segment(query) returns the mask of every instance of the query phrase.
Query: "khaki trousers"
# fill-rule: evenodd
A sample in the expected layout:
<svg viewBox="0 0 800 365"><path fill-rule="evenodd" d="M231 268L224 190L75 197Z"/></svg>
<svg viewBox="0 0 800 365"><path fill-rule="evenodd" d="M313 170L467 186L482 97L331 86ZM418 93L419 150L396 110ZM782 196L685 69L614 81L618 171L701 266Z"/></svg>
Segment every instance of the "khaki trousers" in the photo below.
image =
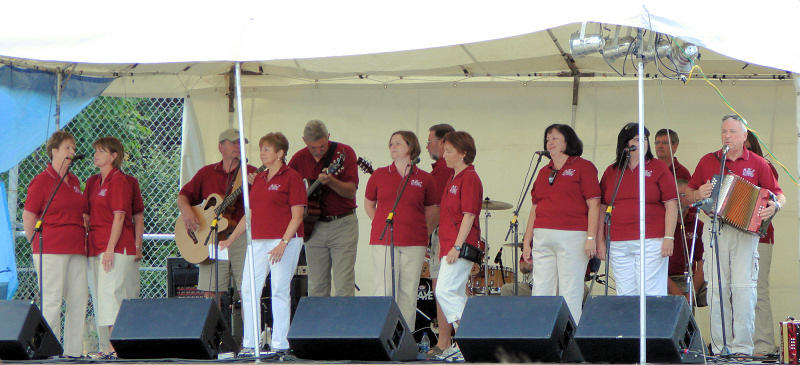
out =
<svg viewBox="0 0 800 365"><path fill-rule="evenodd" d="M396 301L401 313L412 332L415 328L418 291L421 271L427 248L423 246L395 246L395 287ZM375 296L392 296L391 248L386 245L370 245L369 250L372 258L375 280Z"/></svg>
<svg viewBox="0 0 800 365"><path fill-rule="evenodd" d="M219 260L219 291L224 292L232 287L238 290L242 282L242 276L246 251L246 234L241 234L228 249L228 254L229 260ZM207 264L199 264L198 285L198 289L204 291L214 291L216 283L215 274L215 264L212 262Z"/></svg>
<svg viewBox="0 0 800 365"><path fill-rule="evenodd" d="M328 222L317 222L309 240L305 242L306 257L308 266L309 296L331 296L332 285L335 290L334 296L355 296L355 278L354 267L356 258L358 237L358 221L355 213L345 217Z"/></svg>
<svg viewBox="0 0 800 365"><path fill-rule="evenodd" d="M63 342L64 356L82 356L83 352L82 347L88 297L87 274L87 257L83 255L51 254L44 254L42 258L44 269L42 280L44 305L42 307L43 316L51 328L57 339L61 339L62 332L61 325L61 319L62 297L66 303L66 309L64 321ZM37 274L40 272L39 255L34 253L33 259Z"/></svg>
<svg viewBox="0 0 800 365"><path fill-rule="evenodd" d="M765 354L774 353L779 349L775 343L774 330L776 324L773 320L771 309L770 295L769 290L769 276L772 256L773 244L762 243L758 243L759 263L759 268L757 284L757 298L755 310L755 331L753 336L754 348L754 353Z"/></svg>

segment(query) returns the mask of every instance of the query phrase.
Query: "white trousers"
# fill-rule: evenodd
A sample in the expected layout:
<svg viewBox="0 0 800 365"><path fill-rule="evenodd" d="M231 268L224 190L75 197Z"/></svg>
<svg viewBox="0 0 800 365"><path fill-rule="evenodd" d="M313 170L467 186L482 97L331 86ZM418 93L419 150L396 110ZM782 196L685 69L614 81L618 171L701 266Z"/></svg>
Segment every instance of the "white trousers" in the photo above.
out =
<svg viewBox="0 0 800 365"><path fill-rule="evenodd" d="M759 270L757 284L757 299L755 311L755 330L753 338L755 353L766 354L777 352L778 348L775 341L774 332L775 323L772 316L769 286L769 276L771 264L772 251L774 244L762 243L758 243L759 263Z"/></svg>
<svg viewBox="0 0 800 365"><path fill-rule="evenodd" d="M446 261L446 257L442 257L441 264L435 292L435 296L448 323L454 323L461 318L467 299L466 290L466 286L473 263L467 260L459 258L455 263L451 264Z"/></svg>
<svg viewBox="0 0 800 365"><path fill-rule="evenodd" d="M533 230L532 249L533 271L533 296L563 296L568 306L575 323L579 322L582 312L585 272L588 261L584 248L587 235L586 231L570 231L538 228Z"/></svg>
<svg viewBox="0 0 800 365"><path fill-rule="evenodd" d="M640 259L640 240L631 240L629 241L612 241L610 245L610 259L612 271L615 279L617 295L639 295ZM664 238L654 238L645 240L645 251L644 255L645 271L645 294L649 296L667 296L668 264L669 257L661 257L661 246Z"/></svg>
<svg viewBox="0 0 800 365"><path fill-rule="evenodd" d="M422 266L427 248L423 246L395 246L395 287L396 301L402 315L412 332L415 328L418 291ZM372 258L376 284L375 296L392 296L392 286L391 254L390 247L386 245L368 245Z"/></svg>
<svg viewBox="0 0 800 365"><path fill-rule="evenodd" d="M252 240L253 255L255 271L254 277L255 293L250 292L250 256L246 253L241 288L242 312L244 325L243 348L255 348L256 341L253 337L254 326L260 330L261 319L260 300L267 275L271 273L271 306L273 322L271 345L272 350L289 350L289 344L287 339L290 323L290 283L295 273L300 252L303 242L303 238L294 238L289 241L280 261L276 263L271 263L269 252L280 243L280 239L256 239ZM257 302L256 317L253 319L251 301L254 296Z"/></svg>
<svg viewBox="0 0 800 365"><path fill-rule="evenodd" d="M64 322L63 340L64 356L82 356L83 335L88 297L87 274L87 257L83 255L53 254L43 254L42 258L44 269L42 280L44 305L42 307L42 313L57 339L61 339L61 319L62 297L66 303L66 310ZM33 259L37 274L40 272L39 255L33 253Z"/></svg>
<svg viewBox="0 0 800 365"><path fill-rule="evenodd" d="M716 255L711 247L711 233L706 230L703 235L703 241L705 246L704 259L704 271L706 278L710 278L708 287L710 312L711 342L714 352L719 353L723 347L722 326L720 315L720 286L722 290L722 305L724 312L726 337L728 348L731 353L741 353L752 355L754 350L753 336L754 332L754 313L757 295L757 283L759 272L758 239L756 235L740 231L729 225L725 224L720 227L718 244L721 284L718 280Z"/></svg>

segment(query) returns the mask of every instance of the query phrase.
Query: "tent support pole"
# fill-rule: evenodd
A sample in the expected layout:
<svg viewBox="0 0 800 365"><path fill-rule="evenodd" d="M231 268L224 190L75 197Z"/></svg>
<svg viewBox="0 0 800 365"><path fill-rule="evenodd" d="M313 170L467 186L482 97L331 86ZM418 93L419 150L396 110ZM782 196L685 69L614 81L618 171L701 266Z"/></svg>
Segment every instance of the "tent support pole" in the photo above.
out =
<svg viewBox="0 0 800 365"><path fill-rule="evenodd" d="M638 54L638 127L638 140L639 146L638 150L639 196L639 229L640 251L639 295L640 301L639 305L640 313L640 356L639 363L646 364L646 317L645 268L645 206L644 202L645 192L644 186L645 182L644 166L645 158L644 146L646 146L644 127L645 120L644 115L644 62L641 54ZM640 28L638 37L640 45L642 44L642 31ZM638 49L642 49L641 45Z"/></svg>
<svg viewBox="0 0 800 365"><path fill-rule="evenodd" d="M798 159L797 163L798 171L800 171L800 74L794 73L792 77L794 81L796 97L796 125L798 134L798 138L797 155ZM798 250L800 253L800 232L798 232ZM800 206L800 195L798 195L798 206ZM798 224L800 227L800 217L798 217Z"/></svg>
<svg viewBox="0 0 800 365"><path fill-rule="evenodd" d="M236 106L238 118L238 122L240 149L240 172L242 180L242 195L244 203L246 229L247 249L245 265L249 265L249 276L251 296L250 300L251 320L257 321L257 311L261 308L258 305L258 298L254 295L256 292L254 272L254 268L251 226L251 214L249 198L249 186L247 182L247 162L245 150L246 144L244 134L244 126L242 104L241 71L241 63L236 61L235 66ZM254 350L256 359L260 357L261 346L260 341L259 326L255 323L252 327L253 331Z"/></svg>
<svg viewBox="0 0 800 365"><path fill-rule="evenodd" d="M580 74L576 74L573 78L572 98L571 113L571 126L574 130L576 127L576 119L578 104L578 97L580 81Z"/></svg>

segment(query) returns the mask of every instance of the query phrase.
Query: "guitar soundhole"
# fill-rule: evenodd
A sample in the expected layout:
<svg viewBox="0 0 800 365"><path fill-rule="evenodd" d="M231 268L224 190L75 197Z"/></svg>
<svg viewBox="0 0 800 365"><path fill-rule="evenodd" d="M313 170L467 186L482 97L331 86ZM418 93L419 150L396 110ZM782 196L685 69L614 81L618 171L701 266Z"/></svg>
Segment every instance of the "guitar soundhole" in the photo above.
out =
<svg viewBox="0 0 800 365"><path fill-rule="evenodd" d="M203 209L206 210L217 205L217 199L214 197L212 197L208 199Z"/></svg>

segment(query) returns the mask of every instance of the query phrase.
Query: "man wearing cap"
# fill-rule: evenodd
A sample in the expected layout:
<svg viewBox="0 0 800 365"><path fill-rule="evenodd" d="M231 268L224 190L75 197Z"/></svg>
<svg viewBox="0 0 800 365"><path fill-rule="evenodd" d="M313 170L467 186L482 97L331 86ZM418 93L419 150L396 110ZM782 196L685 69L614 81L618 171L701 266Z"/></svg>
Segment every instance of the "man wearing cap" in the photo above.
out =
<svg viewBox="0 0 800 365"><path fill-rule="evenodd" d="M319 120L311 120L306 124L303 134L303 140L307 146L294 154L289 163L289 167L299 172L302 177L310 181L319 180L321 184L319 197L320 215L312 230L307 226L305 248L308 270L308 296L331 296L332 281L336 296L353 296L355 292L355 279L354 268L356 256L358 236L358 223L355 213L356 204L355 197L358 183L357 158L353 149L346 144L329 141L329 133L324 123ZM344 159L342 166L339 170L331 174L322 172L341 155ZM310 207L315 196L313 193L309 199Z"/></svg>
<svg viewBox="0 0 800 365"><path fill-rule="evenodd" d="M184 224L189 230L196 231L199 226L199 221L190 207L201 203L210 195L215 193L224 197L233 190L232 186L240 167L240 151L239 132L235 129L227 129L220 134L218 148L223 160L219 162L204 166L197 172L189 182L182 187L178 196L177 203ZM228 254L229 260L219 260L219 286L218 290L221 294L227 291L231 287L239 289L241 283L246 247L246 235L243 235L230 246ZM199 264L198 289L206 292L206 297L214 297L215 278L214 263ZM227 230L219 232L219 241L225 240L244 214L243 201L241 197L222 214L229 218ZM234 309L233 334L239 341L242 332L241 315L240 310ZM255 167L247 165L248 173L252 173L256 171ZM235 294L238 298L238 289Z"/></svg>

